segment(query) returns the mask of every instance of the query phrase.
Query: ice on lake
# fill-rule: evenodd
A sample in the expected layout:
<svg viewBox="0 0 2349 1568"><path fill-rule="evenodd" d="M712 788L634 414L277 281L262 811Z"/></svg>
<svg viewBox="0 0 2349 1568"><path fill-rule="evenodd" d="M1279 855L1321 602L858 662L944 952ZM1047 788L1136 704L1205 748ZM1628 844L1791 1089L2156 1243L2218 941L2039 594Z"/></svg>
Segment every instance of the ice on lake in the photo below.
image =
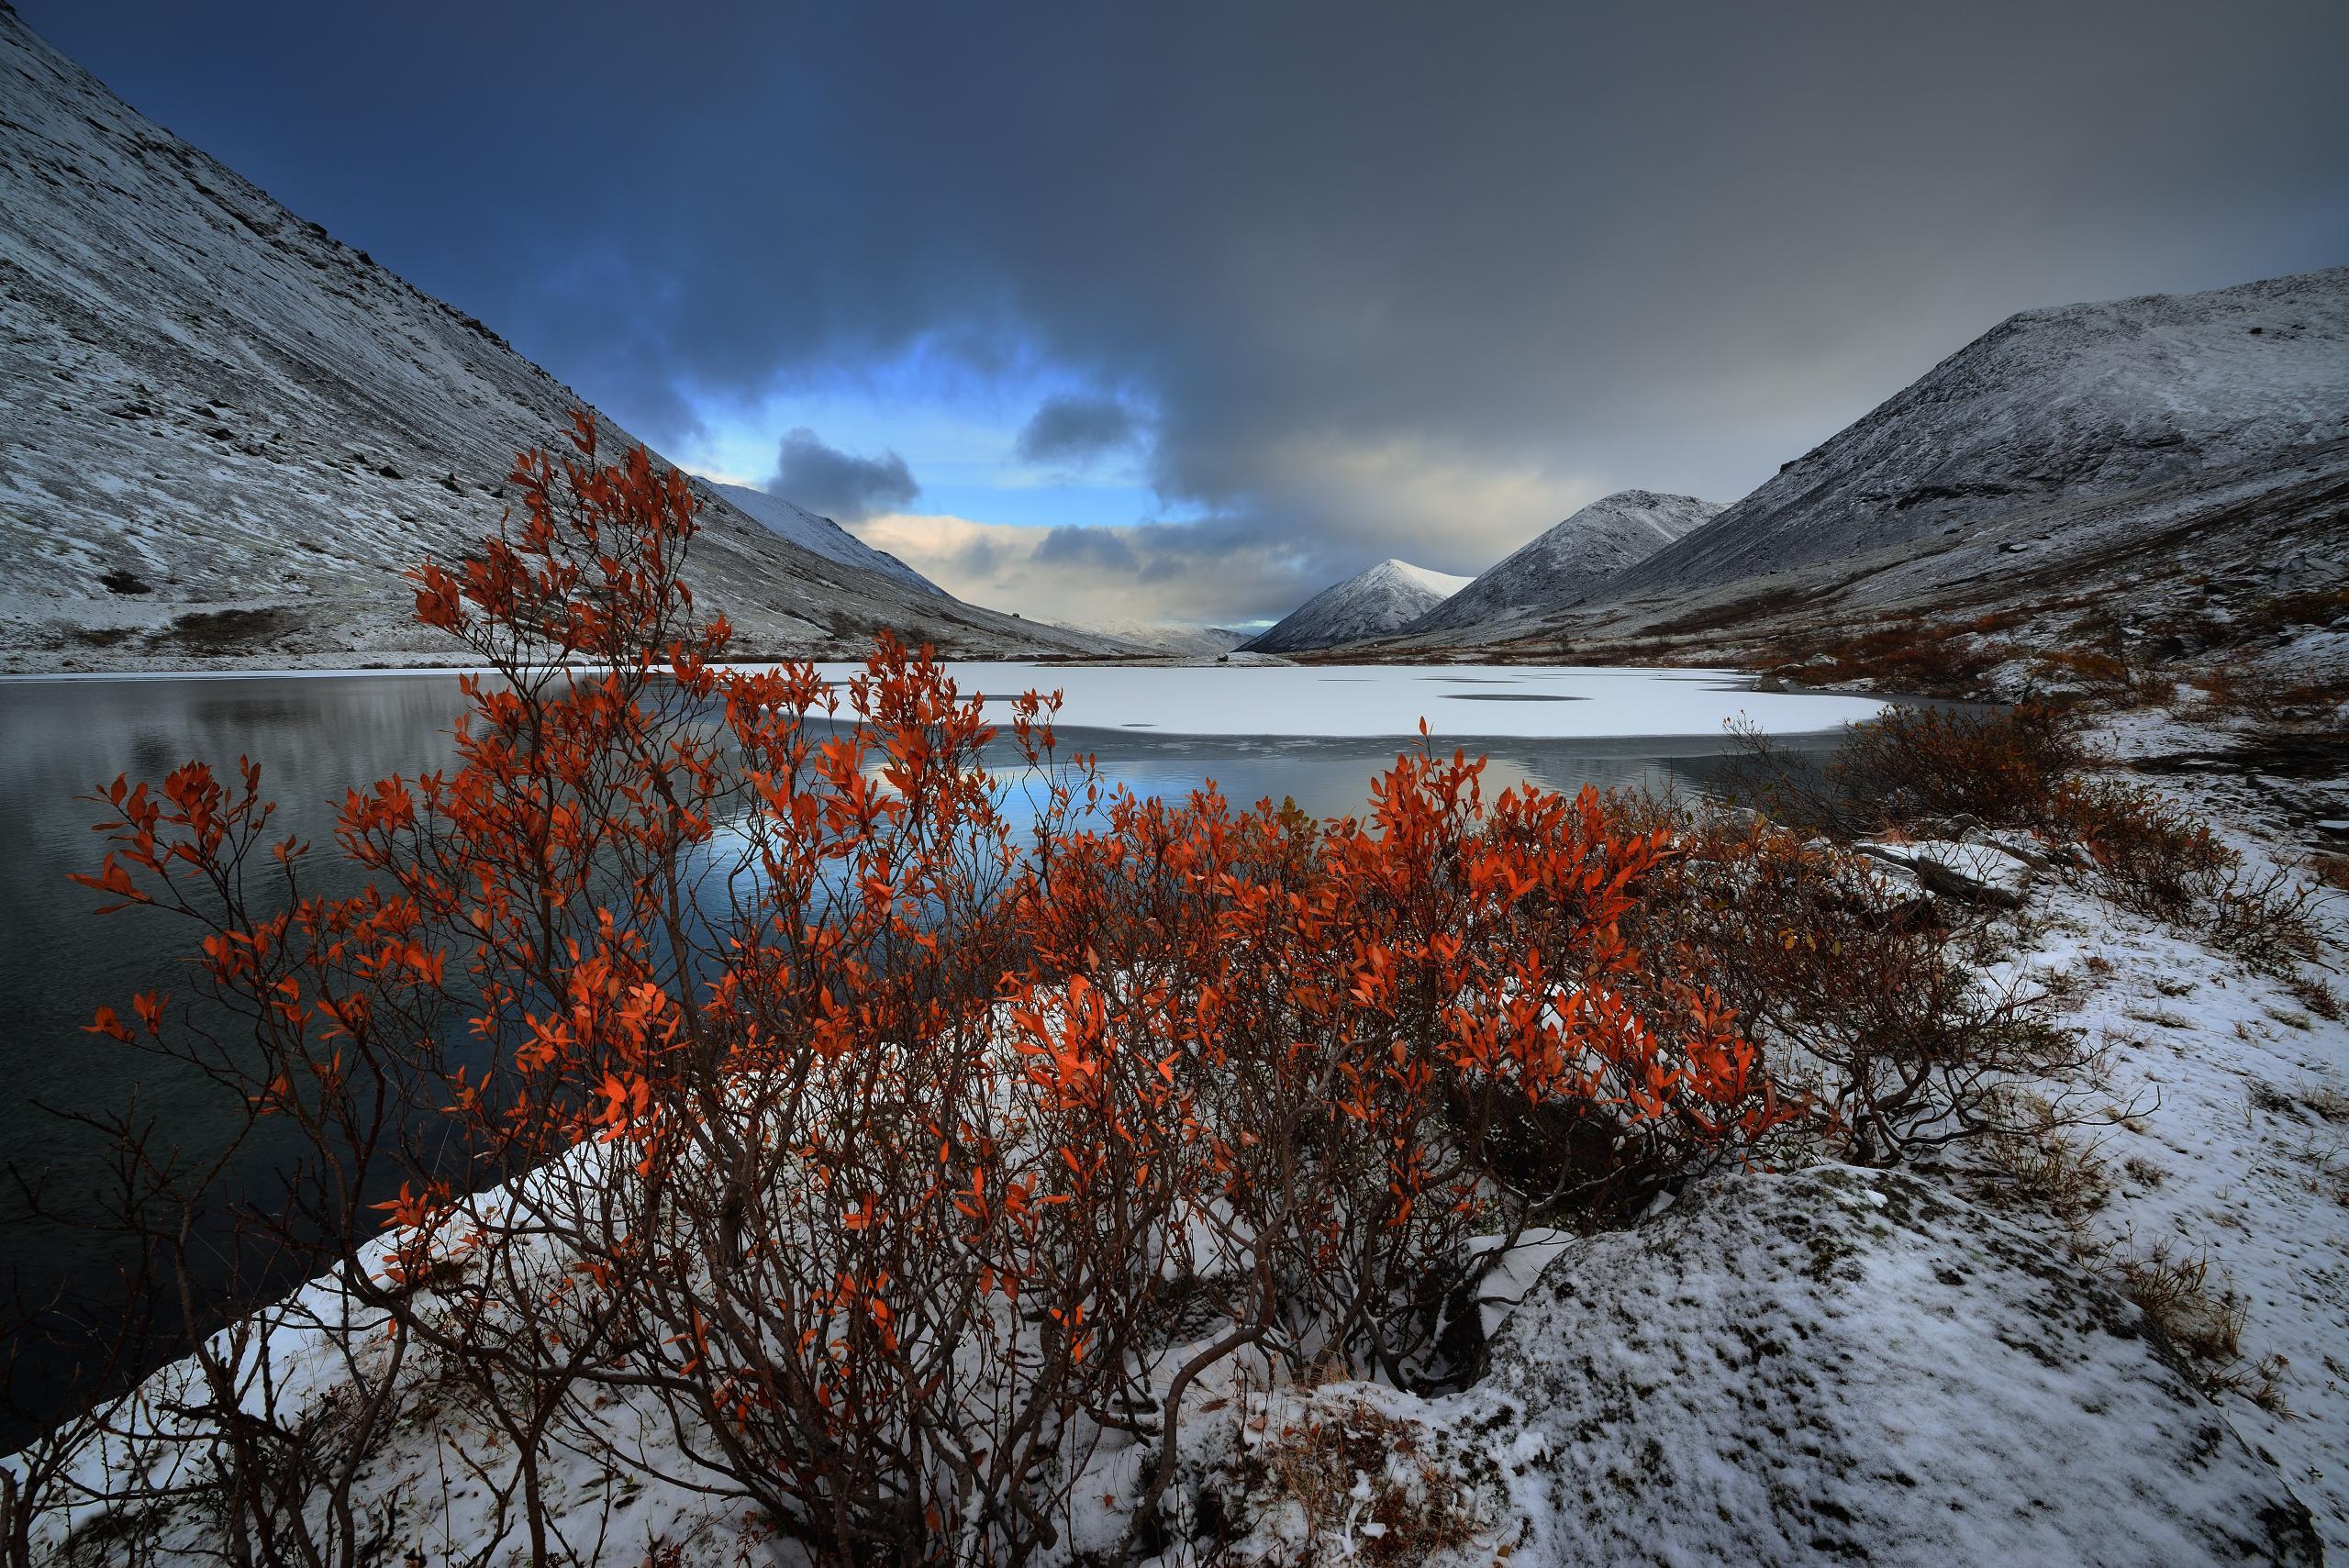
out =
<svg viewBox="0 0 2349 1568"><path fill-rule="evenodd" d="M949 667L963 693L981 692L1006 708L1024 690L1062 691L1061 728L1198 736L1333 738L1414 737L1423 717L1435 738L1580 740L1628 738L1721 740L1731 720L1742 720L1770 735L1825 733L1874 716L1886 705L1862 696L1756 692L1748 677L1729 671L1512 666L1268 666L1255 665L1107 666L1008 662L960 662ZM858 666L828 663L826 674L843 679Z"/></svg>

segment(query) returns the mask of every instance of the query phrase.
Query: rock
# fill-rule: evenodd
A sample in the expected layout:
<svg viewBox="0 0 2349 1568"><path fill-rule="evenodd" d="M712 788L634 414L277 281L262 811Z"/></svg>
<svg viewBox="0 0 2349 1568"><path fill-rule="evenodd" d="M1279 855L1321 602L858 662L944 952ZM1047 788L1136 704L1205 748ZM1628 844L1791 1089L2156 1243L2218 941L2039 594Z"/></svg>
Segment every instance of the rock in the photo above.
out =
<svg viewBox="0 0 2349 1568"><path fill-rule="evenodd" d="M1548 1266L1490 1344L1489 1375L1461 1401L1488 1400L1518 1423L1518 1504L1530 1521L1516 1561L1579 1562L1933 1565L1952 1562L2141 1565L2225 1562L2316 1564L2323 1556L2310 1516L2270 1459L2249 1447L2146 1330L2141 1313L2032 1233L1904 1175L1836 1166L1787 1174L1730 1173L1690 1187L1668 1212L1638 1229L1574 1242Z"/></svg>
<svg viewBox="0 0 2349 1568"><path fill-rule="evenodd" d="M1992 847L2021 861L2037 872L2054 871L2060 861L2068 859L2067 851L2055 849L2027 831L2009 828L1976 828L1961 836L1966 842Z"/></svg>
<svg viewBox="0 0 2349 1568"><path fill-rule="evenodd" d="M1928 890L1939 895L2005 908L2019 907L2033 884L2033 867L2021 857L1995 843L1934 840L1909 843L1862 842L1854 846L1859 852L1913 872Z"/></svg>

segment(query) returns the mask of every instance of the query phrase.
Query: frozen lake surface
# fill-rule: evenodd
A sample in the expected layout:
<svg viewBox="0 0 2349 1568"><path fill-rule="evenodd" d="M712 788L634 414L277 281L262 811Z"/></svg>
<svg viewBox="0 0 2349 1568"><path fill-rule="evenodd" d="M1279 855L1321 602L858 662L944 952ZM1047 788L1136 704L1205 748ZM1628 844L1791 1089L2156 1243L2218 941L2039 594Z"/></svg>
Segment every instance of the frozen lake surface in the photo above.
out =
<svg viewBox="0 0 2349 1568"><path fill-rule="evenodd" d="M1423 717L1435 737L1586 740L1645 738L1720 740L1730 719L1742 717L1768 734L1823 733L1869 717L1884 706L1870 698L1817 694L1767 694L1752 691L1750 677L1725 671L1514 666L1095 666L973 662L952 666L961 687L1006 702L1029 689L1063 691L1062 726L1103 729L1153 729L1169 735L1358 738L1414 736ZM827 664L826 673L845 676L856 667Z"/></svg>

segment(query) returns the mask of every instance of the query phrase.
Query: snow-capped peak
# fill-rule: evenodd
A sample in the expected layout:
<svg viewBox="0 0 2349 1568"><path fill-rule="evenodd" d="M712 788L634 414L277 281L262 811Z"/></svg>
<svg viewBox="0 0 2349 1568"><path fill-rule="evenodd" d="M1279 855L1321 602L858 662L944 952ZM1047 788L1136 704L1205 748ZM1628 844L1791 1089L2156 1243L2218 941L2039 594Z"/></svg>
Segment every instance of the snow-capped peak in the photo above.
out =
<svg viewBox="0 0 2349 1568"><path fill-rule="evenodd" d="M1288 652L1364 640L1400 630L1470 584L1471 578L1437 572L1390 557L1319 594L1246 645L1248 651Z"/></svg>
<svg viewBox="0 0 2349 1568"><path fill-rule="evenodd" d="M1424 616L1412 630L1448 630L1573 603L1607 580L1693 530L1723 509L1722 505L1688 496L1635 489L1616 492L1585 506L1517 550Z"/></svg>

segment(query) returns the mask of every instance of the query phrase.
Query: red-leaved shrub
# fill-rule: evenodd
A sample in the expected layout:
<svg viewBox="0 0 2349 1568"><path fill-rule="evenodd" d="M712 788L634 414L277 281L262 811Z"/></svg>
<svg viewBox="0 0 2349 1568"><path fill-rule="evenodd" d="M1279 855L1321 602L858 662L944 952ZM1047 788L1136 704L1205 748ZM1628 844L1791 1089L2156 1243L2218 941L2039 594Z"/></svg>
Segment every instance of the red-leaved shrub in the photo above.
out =
<svg viewBox="0 0 2349 1568"><path fill-rule="evenodd" d="M199 987L250 1022L251 1040L216 1051L151 995L95 1030L203 1060L225 1093L301 1130L301 1254L398 1353L352 1362L365 1419L304 1440L306 1411L259 1398L233 1357L205 1365L213 1418L171 1429L211 1480L174 1496L289 1561L355 1562L371 1548L350 1490L410 1393L402 1358L427 1356L514 1455L494 1477L495 1521L543 1562L583 1550L556 1529L540 1484L553 1447L596 1441L600 1402L657 1411L696 1485L735 1496L824 1561L1016 1562L1058 1539L1069 1490L1103 1432L1124 1429L1160 1445L1137 1515L1154 1518L1186 1389L1226 1356L1413 1382L1464 1375L1478 1235L1632 1210L1664 1184L1745 1150L1790 1113L1720 995L1657 970L1627 934L1643 886L1678 852L1668 829L1628 830L1599 799L1516 788L1486 800L1479 762L1414 751L1377 781L1367 815L1325 824L1204 790L1181 802L1113 793L1053 733L1054 698L1020 696L1002 734L939 662L884 638L853 680L829 685L811 665L729 669L726 621L697 617L680 573L696 526L690 490L640 452L607 464L583 416L573 457L519 462L520 512L473 558L417 573L418 616L459 639L493 673L466 680L454 771L353 791L337 838L371 883L345 898L305 892L306 846L269 840L257 768L228 790L194 763L161 786L110 787L113 847L89 882L114 900L177 906L205 924Z"/></svg>

